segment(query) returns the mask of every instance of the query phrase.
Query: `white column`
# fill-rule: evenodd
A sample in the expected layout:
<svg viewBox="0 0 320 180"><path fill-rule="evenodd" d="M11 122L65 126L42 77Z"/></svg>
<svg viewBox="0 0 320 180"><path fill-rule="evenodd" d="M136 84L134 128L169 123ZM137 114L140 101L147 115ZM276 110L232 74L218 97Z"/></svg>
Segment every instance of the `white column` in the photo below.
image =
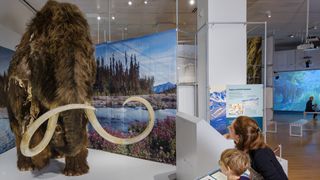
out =
<svg viewBox="0 0 320 180"><path fill-rule="evenodd" d="M273 73L273 67L274 49L274 38L275 37L271 36L267 38L267 46L266 50L267 60L267 67L266 65L267 71L267 78L266 101L266 121L274 120L273 119Z"/></svg>
<svg viewBox="0 0 320 180"><path fill-rule="evenodd" d="M240 22L246 22L246 0L198 0L198 34L197 38L198 46L198 85L199 83L198 94L199 112L198 116L208 120L209 92L212 91L219 92L225 90L227 84L246 84L246 63L247 59L246 50L247 39L246 30L246 25ZM200 30L199 29L206 23L209 24Z"/></svg>

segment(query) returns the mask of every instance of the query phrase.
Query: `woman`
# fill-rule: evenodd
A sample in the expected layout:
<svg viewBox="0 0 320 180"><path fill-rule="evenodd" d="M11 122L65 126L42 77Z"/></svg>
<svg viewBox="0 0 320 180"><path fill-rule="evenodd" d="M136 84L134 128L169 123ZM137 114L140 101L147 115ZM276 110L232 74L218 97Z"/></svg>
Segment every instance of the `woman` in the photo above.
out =
<svg viewBox="0 0 320 180"><path fill-rule="evenodd" d="M245 152L249 154L251 160L251 164L250 173L252 174L252 178L256 180L260 173L263 179L277 180L286 180L288 179L276 157L274 153L267 145L264 141L263 136L256 122L250 118L246 116L240 116L235 119L233 123L229 127L229 138L233 139L236 145L236 148Z"/></svg>

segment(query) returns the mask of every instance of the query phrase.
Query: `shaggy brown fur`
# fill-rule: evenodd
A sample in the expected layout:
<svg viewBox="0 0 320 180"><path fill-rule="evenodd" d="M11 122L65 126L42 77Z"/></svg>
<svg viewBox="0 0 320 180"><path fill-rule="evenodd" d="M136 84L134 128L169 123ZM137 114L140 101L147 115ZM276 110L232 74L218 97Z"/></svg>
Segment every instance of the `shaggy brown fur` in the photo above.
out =
<svg viewBox="0 0 320 180"><path fill-rule="evenodd" d="M83 103L91 101L92 93L92 88L95 78L96 66L94 58L94 51L92 42L90 38L89 27L83 15L78 8L74 5L66 3L60 3L50 0L36 15L31 22L23 36L9 67L8 100L8 108L11 127L16 137L16 141L18 158L18 168L21 170L30 170L34 168L41 169L48 163L50 158L64 155L66 159L65 175L80 175L88 172L89 168L86 161L87 153L87 135L86 130L87 120L83 111L79 110L68 111L61 113L55 133L50 143L44 151L32 158L24 157L19 150L20 142L24 131L29 123L50 109L63 105L74 103ZM43 138L46 128L46 124L43 124L34 135L31 141L31 147L37 145Z"/></svg>

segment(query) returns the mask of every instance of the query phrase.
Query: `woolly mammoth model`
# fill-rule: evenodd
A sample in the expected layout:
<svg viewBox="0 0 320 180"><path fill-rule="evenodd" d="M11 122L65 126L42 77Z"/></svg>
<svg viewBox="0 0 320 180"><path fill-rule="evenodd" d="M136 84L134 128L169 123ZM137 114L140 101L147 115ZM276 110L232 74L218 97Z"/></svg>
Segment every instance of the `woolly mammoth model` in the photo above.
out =
<svg viewBox="0 0 320 180"><path fill-rule="evenodd" d="M94 58L94 50L90 37L88 24L79 9L74 5L66 3L60 3L50 0L36 15L30 23L17 48L9 67L9 77L7 90L8 98L8 110L11 128L15 135L18 160L17 165L20 170L27 170L40 169L48 164L50 158L65 156L64 175L80 175L88 172L89 168L86 160L88 152L87 147L87 133L86 128L88 120L102 137L114 143L127 144L138 142L147 136L152 130L154 123L154 112L150 104L145 100L139 97L132 97L126 100L124 104L130 101L139 101L147 107L150 119L147 127L143 133L133 138L123 139L112 136L105 131L98 122L95 116L93 107L89 106L93 93L92 86L95 80L96 66Z"/></svg>

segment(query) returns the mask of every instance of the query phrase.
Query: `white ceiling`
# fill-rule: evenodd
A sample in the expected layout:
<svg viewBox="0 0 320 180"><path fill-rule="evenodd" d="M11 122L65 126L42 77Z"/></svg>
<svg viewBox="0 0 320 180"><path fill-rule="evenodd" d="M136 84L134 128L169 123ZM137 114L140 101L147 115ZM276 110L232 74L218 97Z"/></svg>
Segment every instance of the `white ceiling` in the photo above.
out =
<svg viewBox="0 0 320 180"><path fill-rule="evenodd" d="M133 5L129 6L127 0L58 0L77 4L86 15L91 28L91 33L95 42L103 42L109 40L109 20L111 16L115 16L116 20L110 20L110 28L111 32L110 37L112 41L134 37L174 28L176 27L176 0L149 0L147 5L143 4L144 0L133 0ZM300 43L305 36L306 16L306 0L247 0L247 17L248 21L268 21L268 35L274 35L276 44L278 49L292 47ZM25 26L28 21L34 14L18 0L0 0L0 23L21 34L24 32ZM189 5L188 0L179 0L179 27L182 31L179 35L179 41L182 43L192 43L195 35L191 32L196 32L196 13L191 12L197 7ZM320 36L320 0L310 0L310 35L316 36ZM250 25L248 28L249 35L264 35L264 27ZM40 9L47 0L27 0L35 9ZM272 18L267 18L266 11L271 11ZM99 22L96 18L99 14L102 18ZM294 34L296 38L290 38L289 34ZM317 29L312 28L317 25Z"/></svg>

